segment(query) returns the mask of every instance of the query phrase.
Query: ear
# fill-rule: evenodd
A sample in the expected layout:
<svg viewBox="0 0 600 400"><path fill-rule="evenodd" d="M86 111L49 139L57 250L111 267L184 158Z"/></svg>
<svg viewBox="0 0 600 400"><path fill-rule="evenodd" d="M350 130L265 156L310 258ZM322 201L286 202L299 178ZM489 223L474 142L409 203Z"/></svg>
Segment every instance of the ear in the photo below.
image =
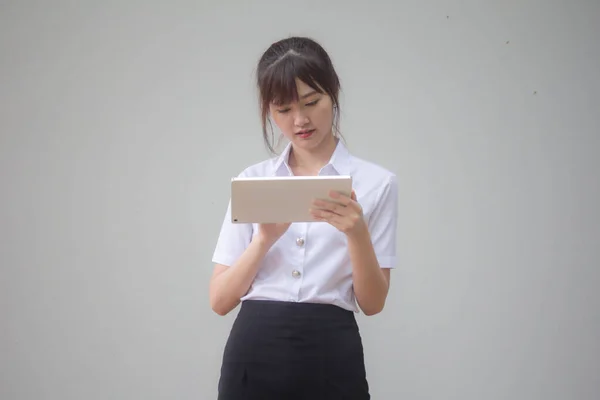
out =
<svg viewBox="0 0 600 400"><path fill-rule="evenodd" d="M357 199L356 194L354 190L352 190L351 197L351 198L353 201L357 201Z"/></svg>

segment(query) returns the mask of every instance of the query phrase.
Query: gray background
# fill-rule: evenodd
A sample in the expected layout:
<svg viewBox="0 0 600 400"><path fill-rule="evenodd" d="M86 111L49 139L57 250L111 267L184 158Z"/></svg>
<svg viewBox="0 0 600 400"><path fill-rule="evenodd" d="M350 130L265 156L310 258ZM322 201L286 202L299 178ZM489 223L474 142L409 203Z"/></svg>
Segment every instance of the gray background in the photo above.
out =
<svg viewBox="0 0 600 400"><path fill-rule="evenodd" d="M391 293L385 312L372 318L359 317L365 344L368 373L374 399L598 399L600 395L600 306L596 292L599 282L600 187L598 154L600 150L600 3L596 1L415 1L393 2L307 1L219 2L215 0L146 2L0 1L0 400L58 399L214 399L222 350L235 313L223 318L212 313L207 300L211 257L228 198L228 179L248 165L268 157L261 140L253 78L256 61L268 44L290 34L313 35L330 53L344 82L342 129L352 152L397 172L400 181L399 268L393 272Z"/></svg>

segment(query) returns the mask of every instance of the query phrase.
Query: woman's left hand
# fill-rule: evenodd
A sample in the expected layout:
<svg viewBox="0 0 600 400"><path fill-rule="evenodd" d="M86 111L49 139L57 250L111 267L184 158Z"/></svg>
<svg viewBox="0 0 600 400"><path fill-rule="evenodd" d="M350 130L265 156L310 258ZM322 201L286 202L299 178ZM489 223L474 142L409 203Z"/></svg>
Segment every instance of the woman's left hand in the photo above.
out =
<svg viewBox="0 0 600 400"><path fill-rule="evenodd" d="M313 208L311 208L311 214L316 221L322 221L327 222L348 236L366 229L366 223L363 217L363 212L362 208L358 202L354 191L353 190L350 197L334 191L330 193L331 200L322 200L318 199L313 202Z"/></svg>

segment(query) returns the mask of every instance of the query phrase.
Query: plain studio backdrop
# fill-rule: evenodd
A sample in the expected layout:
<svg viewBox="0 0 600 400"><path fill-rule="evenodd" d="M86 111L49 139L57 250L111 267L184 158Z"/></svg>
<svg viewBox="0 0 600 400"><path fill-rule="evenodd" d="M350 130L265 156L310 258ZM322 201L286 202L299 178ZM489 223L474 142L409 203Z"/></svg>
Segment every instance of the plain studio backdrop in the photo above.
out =
<svg viewBox="0 0 600 400"><path fill-rule="evenodd" d="M230 178L249 165L269 157L262 143L254 78L256 61L272 42L292 34L313 36L329 51L342 80L342 129L351 152L394 171L399 177L398 267L392 274L391 294L382 315L359 317L373 399L597 400L600 396L600 302L598 298L600 242L600 2L589 1L278 1L46 2L0 1L0 400L88 400L215 399L222 350L237 310L222 318L210 311L208 296L211 258L228 201Z"/></svg>

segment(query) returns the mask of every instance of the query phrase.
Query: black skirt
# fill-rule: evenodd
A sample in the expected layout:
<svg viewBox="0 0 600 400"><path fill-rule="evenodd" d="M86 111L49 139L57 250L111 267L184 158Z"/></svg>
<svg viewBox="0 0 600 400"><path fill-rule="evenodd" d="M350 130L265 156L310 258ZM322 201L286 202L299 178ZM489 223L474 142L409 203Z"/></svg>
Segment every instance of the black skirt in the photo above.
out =
<svg viewBox="0 0 600 400"><path fill-rule="evenodd" d="M218 388L220 400L305 400L370 399L368 384L366 378L362 342L354 313L333 305L253 300L243 302L225 347Z"/></svg>

